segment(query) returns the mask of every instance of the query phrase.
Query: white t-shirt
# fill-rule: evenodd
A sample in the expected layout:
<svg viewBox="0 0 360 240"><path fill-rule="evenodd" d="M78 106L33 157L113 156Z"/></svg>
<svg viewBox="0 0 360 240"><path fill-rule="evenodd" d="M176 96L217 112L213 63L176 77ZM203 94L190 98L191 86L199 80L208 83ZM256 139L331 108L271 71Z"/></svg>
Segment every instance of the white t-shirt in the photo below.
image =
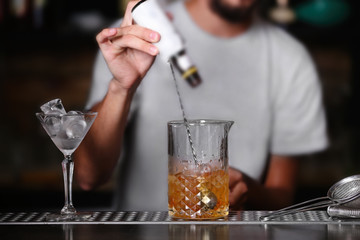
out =
<svg viewBox="0 0 360 240"><path fill-rule="evenodd" d="M187 51L198 69L203 81L197 88L191 88L177 73L177 79L185 110L189 119L219 119L236 121L229 132L229 164L245 173L260 182L264 176L269 154L286 155L295 155L311 153L327 147L326 126L322 101L321 87L316 70L308 53L300 43L280 28L258 20L244 34L230 38L220 38L203 31L193 22L182 1L169 5L169 10L173 15L174 24L185 40ZM158 57L139 87L133 101L130 119L131 131L125 137L123 150L125 155L119 162L117 198L115 206L119 210L167 210L167 122L171 120L183 119L169 65ZM87 106L90 107L97 102L102 100L107 91L108 84L112 77L100 53L95 64L93 84Z"/></svg>

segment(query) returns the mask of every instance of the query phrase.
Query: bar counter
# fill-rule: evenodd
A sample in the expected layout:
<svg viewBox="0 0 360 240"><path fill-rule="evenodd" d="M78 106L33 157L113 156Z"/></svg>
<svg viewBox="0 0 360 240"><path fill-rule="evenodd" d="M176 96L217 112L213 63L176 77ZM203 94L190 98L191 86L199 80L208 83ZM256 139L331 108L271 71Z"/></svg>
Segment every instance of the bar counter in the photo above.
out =
<svg viewBox="0 0 360 240"><path fill-rule="evenodd" d="M94 212L93 216L87 221L81 222L45 222L46 212L0 213L0 240L15 239L49 239L53 240L62 239L68 240L79 239L99 240L114 239L200 239L204 240L217 239L231 240L236 239L279 239L290 240L303 239L307 240L328 239L350 240L355 239L360 239L360 219L334 219L329 217L325 211L311 211L285 216L266 222L260 221L259 217L267 213L266 211L240 211L231 212L227 218L213 221L200 221L174 220L169 217L167 212Z"/></svg>

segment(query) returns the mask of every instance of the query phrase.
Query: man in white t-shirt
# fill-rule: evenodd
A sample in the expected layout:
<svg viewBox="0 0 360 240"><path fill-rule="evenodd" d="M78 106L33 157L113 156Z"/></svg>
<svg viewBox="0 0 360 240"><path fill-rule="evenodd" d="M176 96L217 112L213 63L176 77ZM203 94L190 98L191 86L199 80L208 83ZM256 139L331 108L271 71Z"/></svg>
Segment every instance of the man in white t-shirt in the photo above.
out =
<svg viewBox="0 0 360 240"><path fill-rule="evenodd" d="M203 81L198 87L192 88L177 75L179 86L187 116L191 119L223 119L236 121L229 134L230 192L229 200L232 209L275 209L292 204L298 167L297 156L311 153L325 149L327 145L326 130L320 83L310 56L301 44L282 30L253 16L257 0L189 0L172 3L167 9L177 29L185 40L187 51L198 69ZM118 180L116 210L167 210L167 122L182 117L174 83L169 65L154 57L160 52L152 43L159 41L160 34L133 24L130 11L136 2L131 1L122 20L113 28L104 29L97 37L101 52L96 59L93 83L87 107L99 112L98 117L85 140L76 153L77 175L78 183L85 189L92 189L107 181L117 168Z"/></svg>

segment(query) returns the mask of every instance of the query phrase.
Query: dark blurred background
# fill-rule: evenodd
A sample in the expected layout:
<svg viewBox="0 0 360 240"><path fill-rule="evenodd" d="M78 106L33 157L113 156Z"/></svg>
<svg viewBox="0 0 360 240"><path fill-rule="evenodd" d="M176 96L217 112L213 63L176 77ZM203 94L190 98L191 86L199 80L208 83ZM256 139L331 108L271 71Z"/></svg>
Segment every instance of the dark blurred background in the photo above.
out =
<svg viewBox="0 0 360 240"><path fill-rule="evenodd" d="M60 163L63 156L50 140L35 117L40 105L54 98L61 98L66 109L83 109L91 82L92 66L98 48L95 39L97 33L122 15L126 0L91 1L84 0L0 0L0 182L0 212L15 211L58 211L63 205L63 183ZM359 121L357 112L359 100L359 42L358 29L359 3L355 0L290 0L287 5L297 17L293 22L283 17L277 20L268 13L281 5L281 1L264 0L261 6L261 14L282 27L304 43L311 53L319 71L322 83L331 146L327 151L305 158L302 162L296 201L319 196L324 196L331 185L343 177L359 173L360 168L359 153ZM95 191L87 192L80 190L75 181L73 199L75 207L79 210L89 209L98 210L111 209L112 181ZM322 15L315 12L315 2L321 5L328 4L327 12Z"/></svg>

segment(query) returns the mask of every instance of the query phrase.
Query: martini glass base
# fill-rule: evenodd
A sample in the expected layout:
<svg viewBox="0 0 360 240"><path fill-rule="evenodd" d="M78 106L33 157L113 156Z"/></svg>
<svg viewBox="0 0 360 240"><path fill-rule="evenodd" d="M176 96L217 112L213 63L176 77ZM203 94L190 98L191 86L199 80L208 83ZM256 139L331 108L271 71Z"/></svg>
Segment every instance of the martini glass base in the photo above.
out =
<svg viewBox="0 0 360 240"><path fill-rule="evenodd" d="M93 215L93 213L89 212L75 212L77 213L70 214L52 213L47 214L45 218L46 218L46 221L51 222L57 222L76 221L88 221Z"/></svg>

